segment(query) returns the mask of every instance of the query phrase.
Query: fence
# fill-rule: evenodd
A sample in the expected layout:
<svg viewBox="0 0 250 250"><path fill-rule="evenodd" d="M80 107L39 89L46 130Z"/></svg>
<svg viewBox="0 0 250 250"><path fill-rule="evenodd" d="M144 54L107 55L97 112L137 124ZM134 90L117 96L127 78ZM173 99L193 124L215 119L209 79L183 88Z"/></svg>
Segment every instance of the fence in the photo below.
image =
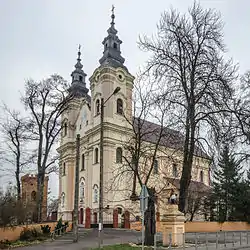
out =
<svg viewBox="0 0 250 250"><path fill-rule="evenodd" d="M51 233L50 237L51 235L51 240L56 240L54 239L58 236L60 236L66 233L67 231L67 229L69 225L65 225L60 228L56 229L52 232Z"/></svg>
<svg viewBox="0 0 250 250"><path fill-rule="evenodd" d="M220 250L227 249L240 249L243 247L250 246L250 231L223 231L225 232L207 233L197 233L169 234L164 236L166 244L165 245L168 249L172 249L178 245L178 249L195 250L203 250L222 249ZM156 233L154 239L154 250L162 249L163 243L163 237L162 233Z"/></svg>

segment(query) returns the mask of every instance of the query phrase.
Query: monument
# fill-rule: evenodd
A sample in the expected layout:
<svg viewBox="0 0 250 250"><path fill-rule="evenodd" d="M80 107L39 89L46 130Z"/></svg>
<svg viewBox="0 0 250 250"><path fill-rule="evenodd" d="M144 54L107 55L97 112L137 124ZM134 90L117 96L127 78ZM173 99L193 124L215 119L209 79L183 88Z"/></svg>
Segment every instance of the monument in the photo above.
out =
<svg viewBox="0 0 250 250"><path fill-rule="evenodd" d="M184 225L185 219L184 214L179 211L178 209L178 205L176 204L167 204L164 210L164 214L161 217L161 223L163 231L163 245L165 246L169 246L171 242L172 247L173 246L180 246L184 244L185 223Z"/></svg>

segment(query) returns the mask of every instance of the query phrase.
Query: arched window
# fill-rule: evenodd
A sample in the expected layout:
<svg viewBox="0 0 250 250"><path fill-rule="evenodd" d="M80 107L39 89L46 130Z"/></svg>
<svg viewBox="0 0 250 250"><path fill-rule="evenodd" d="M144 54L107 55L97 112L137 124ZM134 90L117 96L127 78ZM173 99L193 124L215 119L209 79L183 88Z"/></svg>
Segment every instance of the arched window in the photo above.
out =
<svg viewBox="0 0 250 250"><path fill-rule="evenodd" d="M100 114L100 101L98 98L96 101L96 115Z"/></svg>
<svg viewBox="0 0 250 250"><path fill-rule="evenodd" d="M85 170L85 156L86 155L82 154L81 159L81 171Z"/></svg>
<svg viewBox="0 0 250 250"><path fill-rule="evenodd" d="M79 76L79 81L82 82L83 78L82 76Z"/></svg>
<svg viewBox="0 0 250 250"><path fill-rule="evenodd" d="M95 184L93 188L93 201L94 203L98 203L98 186Z"/></svg>
<svg viewBox="0 0 250 250"><path fill-rule="evenodd" d="M154 168L153 171L154 169L154 174L158 174L158 161L156 158L154 161Z"/></svg>
<svg viewBox="0 0 250 250"><path fill-rule="evenodd" d="M123 103L122 99L118 98L120 99L117 99L117 113L119 114L123 114Z"/></svg>
<svg viewBox="0 0 250 250"><path fill-rule="evenodd" d="M36 192L34 191L32 191L31 196L31 201L36 201Z"/></svg>
<svg viewBox="0 0 250 250"><path fill-rule="evenodd" d="M117 49L117 43L114 43L113 47L114 45L114 49Z"/></svg>
<svg viewBox="0 0 250 250"><path fill-rule="evenodd" d="M173 164L172 169L172 174L174 178L177 178L178 177L178 173L177 166L176 164Z"/></svg>
<svg viewBox="0 0 250 250"><path fill-rule="evenodd" d="M66 136L67 135L67 131L68 127L67 122L65 122L63 128L64 128L63 131L63 135Z"/></svg>
<svg viewBox="0 0 250 250"><path fill-rule="evenodd" d="M63 208L65 205L65 193L62 193L61 196L61 207Z"/></svg>
<svg viewBox="0 0 250 250"><path fill-rule="evenodd" d="M98 148L95 148L94 161L94 163L98 163L99 161L99 152Z"/></svg>
<svg viewBox="0 0 250 250"><path fill-rule="evenodd" d="M83 178L80 180L80 191L79 189L80 193L79 191L80 195L80 201L82 202L84 198L85 194L85 184Z"/></svg>
<svg viewBox="0 0 250 250"><path fill-rule="evenodd" d="M66 174L66 163L64 161L62 169L62 176L65 176Z"/></svg>
<svg viewBox="0 0 250 250"><path fill-rule="evenodd" d="M119 146L116 150L116 163L122 163L122 148L120 147Z"/></svg>
<svg viewBox="0 0 250 250"><path fill-rule="evenodd" d="M200 172L200 182L203 182L204 180L204 175L202 169Z"/></svg>

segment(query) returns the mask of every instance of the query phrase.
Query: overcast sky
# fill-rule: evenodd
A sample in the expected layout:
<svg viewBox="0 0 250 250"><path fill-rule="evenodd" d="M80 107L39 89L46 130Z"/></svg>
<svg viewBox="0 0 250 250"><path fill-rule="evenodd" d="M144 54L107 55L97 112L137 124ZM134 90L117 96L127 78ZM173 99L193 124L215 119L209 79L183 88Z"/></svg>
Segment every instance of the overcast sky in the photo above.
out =
<svg viewBox="0 0 250 250"><path fill-rule="evenodd" d="M110 23L111 5L115 4L116 26L119 38L123 41L121 51L126 60L125 64L132 74L136 73L140 65L145 62L147 56L137 48L138 36L143 34L150 35L156 31L156 24L159 20L161 12L168 10L171 6L178 9L182 12L186 12L188 7L192 4L193 0L83 0L0 0L0 77L1 81L0 88L0 99L13 108L20 109L19 98L19 91L23 91L24 82L26 78L42 79L53 73L58 73L69 81L71 72L76 61L78 44L82 44L82 62L84 66L84 70L90 77L94 70L99 64L98 60L101 58L103 49L101 42L106 35ZM225 42L228 48L228 56L233 57L235 62L240 64L241 73L250 68L249 55L250 37L249 33L250 19L250 0L200 0L202 6L215 8L221 12L225 25Z"/></svg>

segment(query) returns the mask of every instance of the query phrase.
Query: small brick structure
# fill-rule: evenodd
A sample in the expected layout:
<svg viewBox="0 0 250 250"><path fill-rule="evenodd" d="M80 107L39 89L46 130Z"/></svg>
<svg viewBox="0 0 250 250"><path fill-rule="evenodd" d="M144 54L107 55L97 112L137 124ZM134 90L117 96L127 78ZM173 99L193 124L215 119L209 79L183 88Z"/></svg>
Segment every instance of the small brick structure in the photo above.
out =
<svg viewBox="0 0 250 250"><path fill-rule="evenodd" d="M156 212L156 221L159 222L160 220L160 213L158 212Z"/></svg>
<svg viewBox="0 0 250 250"><path fill-rule="evenodd" d="M85 210L85 228L91 228L91 210L88 206Z"/></svg>
<svg viewBox="0 0 250 250"><path fill-rule="evenodd" d="M130 212L126 210L124 213L124 228L126 229L130 229Z"/></svg>
<svg viewBox="0 0 250 250"><path fill-rule="evenodd" d="M33 210L34 215L35 216L36 212L36 204L38 196L37 193L37 175L29 174L27 174L21 177L21 183L22 195L21 197L24 204L29 204L33 205L33 206L34 212ZM47 217L47 204L48 188L48 184L49 178L47 175L44 180L43 198L42 209L42 221L46 221ZM34 217L34 218L35 220L36 218Z"/></svg>
<svg viewBox="0 0 250 250"><path fill-rule="evenodd" d="M113 228L118 228L118 209L117 208L113 210Z"/></svg>

